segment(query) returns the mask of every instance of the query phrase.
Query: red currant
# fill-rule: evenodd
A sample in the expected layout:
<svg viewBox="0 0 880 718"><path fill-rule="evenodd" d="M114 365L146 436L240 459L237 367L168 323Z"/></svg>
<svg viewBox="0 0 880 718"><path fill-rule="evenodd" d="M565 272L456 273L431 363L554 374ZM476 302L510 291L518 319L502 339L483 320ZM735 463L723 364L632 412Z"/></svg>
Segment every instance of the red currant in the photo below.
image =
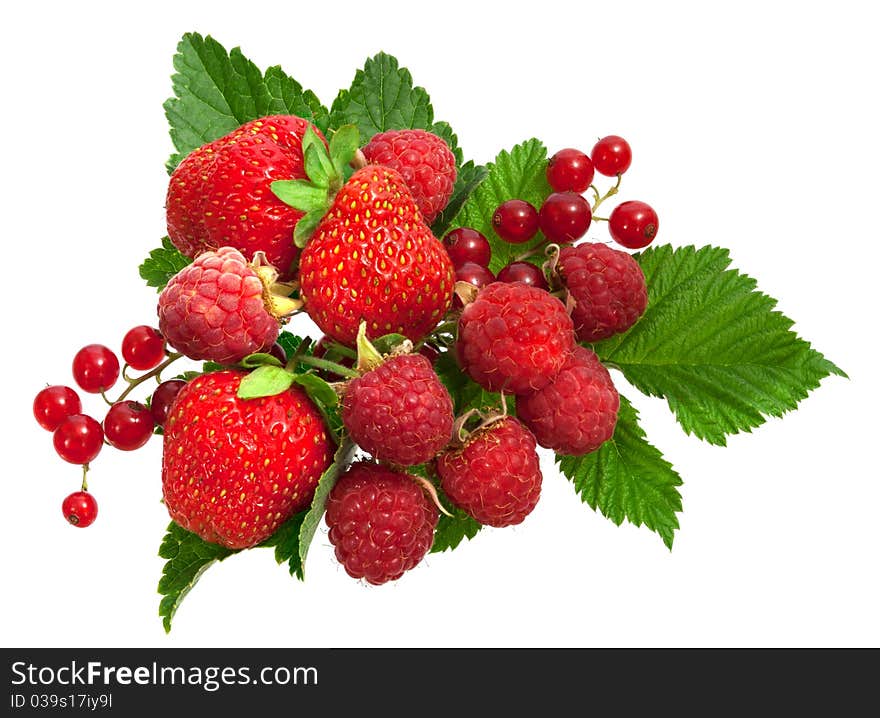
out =
<svg viewBox="0 0 880 718"><path fill-rule="evenodd" d="M49 431L54 431L67 416L80 413L81 409L81 402L79 396L71 387L56 385L46 387L37 394L33 403L33 413L40 426Z"/></svg>
<svg viewBox="0 0 880 718"><path fill-rule="evenodd" d="M150 411L152 418L156 425L163 427L166 420L172 404L178 393L187 383L181 379L171 379L160 383L153 393L150 402Z"/></svg>
<svg viewBox="0 0 880 718"><path fill-rule="evenodd" d="M144 325L133 328L126 333L122 343L122 356L126 363L134 369L140 371L150 370L158 366L166 356L164 339L157 329Z"/></svg>
<svg viewBox="0 0 880 718"><path fill-rule="evenodd" d="M99 393L112 387L118 378L120 369L118 358L107 346L93 344L82 348L75 356L73 362L73 375L76 382L84 391L91 393Z"/></svg>
<svg viewBox="0 0 880 718"><path fill-rule="evenodd" d="M135 450L146 444L153 432L155 425L151 412L145 405L134 401L123 401L115 404L109 409L103 423L104 434L108 442L116 448L125 451Z"/></svg>
<svg viewBox="0 0 880 718"><path fill-rule="evenodd" d="M546 175L548 182L555 192L572 191L578 193L585 192L592 183L594 175L594 167L591 158L579 150L570 148L566 148L559 151L550 158L546 171Z"/></svg>
<svg viewBox="0 0 880 718"><path fill-rule="evenodd" d="M614 135L610 135L599 140L594 147L591 154L592 160L595 170L604 175L612 177L625 172L631 164L632 156L630 145L621 137Z"/></svg>
<svg viewBox="0 0 880 718"><path fill-rule="evenodd" d="M571 243L583 236L586 232L591 222L592 217L590 204L584 197L573 192L558 192L549 195L541 207L539 215L539 224L541 230L549 241L559 243Z"/></svg>
<svg viewBox="0 0 880 718"><path fill-rule="evenodd" d="M497 280L492 272L487 268L472 262L467 262L457 269L455 277L456 282L465 282L471 284L479 289ZM453 299L453 307L460 309L463 305L457 293Z"/></svg>
<svg viewBox="0 0 880 718"><path fill-rule="evenodd" d="M549 286L542 270L536 265L526 262L512 262L499 271L497 277L497 281L506 283L521 282L540 289L549 290Z"/></svg>
<svg viewBox="0 0 880 718"><path fill-rule="evenodd" d="M77 527L82 528L90 526L95 520L97 516L98 510L97 502L91 494L85 491L78 491L67 496L62 503L62 510L65 517L69 523Z"/></svg>
<svg viewBox="0 0 880 718"><path fill-rule="evenodd" d="M612 236L619 244L631 249L643 248L652 242L657 233L659 226L657 213L646 203L639 201L626 201L615 207L609 218L609 229Z"/></svg>
<svg viewBox="0 0 880 718"><path fill-rule="evenodd" d="M443 242L455 268L462 266L465 262L472 262L488 268L491 257L491 247L485 236L476 230L468 227L461 227L451 231L444 237Z"/></svg>
<svg viewBox="0 0 880 718"><path fill-rule="evenodd" d="M538 213L534 206L524 200L512 199L501 204L494 212L492 222L494 228L499 237L510 243L518 244L527 242L533 238L539 229Z"/></svg>
<svg viewBox="0 0 880 718"><path fill-rule="evenodd" d="M53 434L53 443L56 451L61 458L70 463L83 465L90 463L99 453L103 444L104 435L100 424L92 417L82 414L73 414L63 420Z"/></svg>

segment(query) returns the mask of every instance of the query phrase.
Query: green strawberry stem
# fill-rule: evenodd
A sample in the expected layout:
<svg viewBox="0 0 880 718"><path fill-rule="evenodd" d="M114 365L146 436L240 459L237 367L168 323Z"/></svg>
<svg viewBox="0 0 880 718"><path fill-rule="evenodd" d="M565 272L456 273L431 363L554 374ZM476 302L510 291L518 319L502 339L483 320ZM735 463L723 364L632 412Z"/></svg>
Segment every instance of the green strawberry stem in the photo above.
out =
<svg viewBox="0 0 880 718"><path fill-rule="evenodd" d="M298 358L300 363L311 366L331 372L335 374L349 378L356 378L361 375L355 370L327 360L308 355L304 355Z"/></svg>

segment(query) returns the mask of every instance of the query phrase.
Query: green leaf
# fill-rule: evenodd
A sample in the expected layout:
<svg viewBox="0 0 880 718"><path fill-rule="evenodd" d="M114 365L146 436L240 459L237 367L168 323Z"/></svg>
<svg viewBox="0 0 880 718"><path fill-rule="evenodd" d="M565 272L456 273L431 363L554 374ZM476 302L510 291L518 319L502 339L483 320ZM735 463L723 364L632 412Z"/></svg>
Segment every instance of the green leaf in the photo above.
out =
<svg viewBox="0 0 880 718"><path fill-rule="evenodd" d="M299 535L303 521L307 514L307 510L296 514L279 528L271 537L260 546L276 548L274 552L277 563L288 562L290 574L304 581L303 565L300 558L299 545Z"/></svg>
<svg viewBox="0 0 880 718"><path fill-rule="evenodd" d="M297 223L294 229L294 244L300 249L304 248L326 212L326 208L318 208L306 213Z"/></svg>
<svg viewBox="0 0 880 718"><path fill-rule="evenodd" d="M293 384L294 376L282 367L266 364L259 367L242 378L237 393L239 399L251 399L277 395L287 390Z"/></svg>
<svg viewBox="0 0 880 718"><path fill-rule="evenodd" d="M270 354L262 352L258 352L249 355L243 358L240 363L245 368L251 369L266 365L281 367L283 366L278 358Z"/></svg>
<svg viewBox="0 0 880 718"><path fill-rule="evenodd" d="M300 565L304 567L309 548L321 519L324 513L328 496L340 475L346 470L354 455L356 447L349 439L345 438L338 447L331 465L321 476L313 499L310 507L303 519L299 534L299 546L298 546Z"/></svg>
<svg viewBox="0 0 880 718"><path fill-rule="evenodd" d="M441 354L435 362L434 369L440 379L449 392L453 400L456 415L460 415L471 409L478 408L485 410L494 408L501 409L502 403L500 394L487 391L473 381L461 371L451 350ZM509 410L512 405L512 398L507 396L507 404Z"/></svg>
<svg viewBox="0 0 880 718"><path fill-rule="evenodd" d="M475 164L472 160L459 167L453 192L447 205L437 217L431 227L432 233L437 237L443 237L453 217L458 213L465 202L488 175L488 168Z"/></svg>
<svg viewBox="0 0 880 718"><path fill-rule="evenodd" d="M333 170L333 166L329 164L329 158L317 146L313 145L306 147L304 141L304 166L306 174L313 185L324 188L329 187L330 181L330 174ZM309 127L307 134L312 130Z"/></svg>
<svg viewBox="0 0 880 718"><path fill-rule="evenodd" d="M649 298L646 313L629 332L594 345L601 359L618 367L630 383L646 394L665 398L684 430L716 445L725 445L727 436L764 424L767 416L779 416L793 409L830 373L845 377L845 373L790 330L794 322L774 309L777 301L757 290L755 280L731 268L728 250L709 246L697 249L691 246L676 249L664 244L647 250L636 257L646 276Z"/></svg>
<svg viewBox="0 0 880 718"><path fill-rule="evenodd" d="M437 553L457 548L466 537L468 540L473 539L482 527L482 525L459 508L453 508L451 517L441 513L435 530L434 541L431 548L431 553ZM451 505L438 490L444 504L447 508Z"/></svg>
<svg viewBox="0 0 880 718"><path fill-rule="evenodd" d="M502 203L511 199L522 199L539 208L551 191L546 179L547 154L544 146L538 139L531 139L507 151L500 152L493 163L488 164L488 174L476 188L449 224L449 228L468 227L474 228L486 236L492 248L492 256L489 269L495 273L519 256L545 240L539 232L536 238L527 243L515 245L504 241L497 235L492 224L492 218L496 208ZM539 262L544 258L538 257L532 261Z"/></svg>
<svg viewBox="0 0 880 718"><path fill-rule="evenodd" d="M159 614L162 619L166 633L170 631L173 617L182 600L195 584L206 569L216 561L222 561L235 551L216 544L209 543L172 522L168 528L159 550L159 556L166 560L158 586L158 591L163 597L160 602Z"/></svg>
<svg viewBox="0 0 880 718"><path fill-rule="evenodd" d="M333 103L330 114L330 128L338 128L346 124L355 124L363 141L367 142L376 133L391 129L430 128L433 123L433 111L428 94L422 87L414 87L411 73L405 68L400 68L397 59L384 53L380 53L366 61L364 68L357 71L350 89L341 91Z"/></svg>
<svg viewBox="0 0 880 718"><path fill-rule="evenodd" d="M272 182L270 186L273 193L280 200L290 206L305 212L320 210L322 216L328 205L328 193L326 185L322 187L306 180L296 179L294 180L277 180Z"/></svg>
<svg viewBox="0 0 880 718"><path fill-rule="evenodd" d="M250 120L273 114L292 114L309 120L325 129L330 115L311 91L307 90L276 66L262 72L236 48L228 52L210 36L204 38L196 33L186 33L180 41L174 60L175 73L172 78L174 97L167 100L164 106L172 140L177 152L168 162L169 172L185 156L200 146L223 136Z"/></svg>
<svg viewBox="0 0 880 718"><path fill-rule="evenodd" d="M175 274L191 263L192 259L182 254L171 242L168 237L164 237L160 248L152 250L139 268L139 274L146 282L148 286L155 287L160 292Z"/></svg>
<svg viewBox="0 0 880 718"><path fill-rule="evenodd" d="M338 396L330 384L315 374L308 373L293 375L293 382L303 387L310 398L317 402L321 403L328 407L334 407L338 405Z"/></svg>
<svg viewBox="0 0 880 718"><path fill-rule="evenodd" d="M405 341L406 341L406 337L400 334L394 333L390 333L370 341L374 348L382 355L386 355L392 352L397 347Z"/></svg>
<svg viewBox="0 0 880 718"><path fill-rule="evenodd" d="M352 124L347 124L338 128L331 138L329 145L329 154L335 174L339 177L343 176L345 169L350 163L358 150L360 135L356 126Z"/></svg>
<svg viewBox="0 0 880 718"><path fill-rule="evenodd" d="M621 396L617 425L613 436L596 451L579 457L557 455L556 460L563 474L572 481L583 501L619 526L625 519L637 526L643 525L659 534L666 546L671 549L675 530L680 527L676 513L682 510L681 497L677 487L682 484L681 478L656 448L646 441L644 432L638 422L638 413L626 398Z"/></svg>

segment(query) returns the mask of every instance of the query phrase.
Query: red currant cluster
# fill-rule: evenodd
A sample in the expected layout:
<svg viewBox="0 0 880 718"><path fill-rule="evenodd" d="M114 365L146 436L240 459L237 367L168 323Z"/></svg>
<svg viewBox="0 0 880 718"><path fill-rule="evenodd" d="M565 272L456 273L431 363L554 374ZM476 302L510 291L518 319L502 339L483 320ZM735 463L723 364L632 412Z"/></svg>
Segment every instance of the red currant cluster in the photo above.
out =
<svg viewBox="0 0 880 718"><path fill-rule="evenodd" d="M590 156L572 147L561 150L550 158L546 172L548 182L553 191L538 209L523 199L511 199L498 206L492 218L493 227L500 238L512 244L521 244L531 241L540 230L548 244L571 244L585 235L592 221L607 221L612 239L631 250L646 247L656 236L659 224L656 212L646 203L639 201L626 201L616 206L608 218L595 216L595 211L604 201L618 192L622 174L629 168L632 158L631 147L622 137L611 135L598 140ZM490 243L479 231L463 226L450 232L444 237L444 243L456 269L456 280L469 283L479 288L496 281L508 283L517 281L548 290L547 279L539 267L527 261L514 261L502 268L496 276L488 269L491 257ZM603 196L593 183L595 172L618 180ZM592 206L582 194L591 189L595 197Z"/></svg>
<svg viewBox="0 0 880 718"><path fill-rule="evenodd" d="M71 524L82 528L91 525L97 517L97 502L87 488L86 476L90 463L97 457L105 443L124 451L132 451L145 445L156 427L164 424L171 403L185 382L179 378L161 382L160 372L181 355L167 353L165 340L156 329L144 325L131 328L122 341L122 354L125 364L121 372L118 356L105 345L91 344L79 349L73 360L72 371L75 382L84 392L101 395L110 406L102 423L82 412L81 398L73 388L61 385L48 386L35 395L33 413L40 426L53 433L54 449L63 460L83 467L82 489L65 497L62 506L63 515ZM132 390L146 380L154 377L160 382L146 404L126 399ZM105 393L115 385L121 374L128 385L115 402L108 399ZM128 377L128 368L146 373L136 378Z"/></svg>

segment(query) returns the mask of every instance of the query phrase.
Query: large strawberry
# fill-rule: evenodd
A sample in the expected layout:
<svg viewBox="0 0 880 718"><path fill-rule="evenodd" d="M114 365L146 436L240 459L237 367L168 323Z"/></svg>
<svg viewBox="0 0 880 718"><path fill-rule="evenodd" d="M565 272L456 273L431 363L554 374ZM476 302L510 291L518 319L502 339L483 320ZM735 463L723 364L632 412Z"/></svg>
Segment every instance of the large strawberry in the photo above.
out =
<svg viewBox="0 0 880 718"><path fill-rule="evenodd" d="M282 202L271 192L272 181L305 178L302 140L311 123L301 118L287 115L274 115L248 122L224 137L198 148L185 158L171 175L166 201L166 217L169 238L180 251L190 257L224 246L233 246L251 260L257 251L263 251L270 263L278 269L282 279L289 279L298 250L293 243L293 229L303 213Z"/></svg>
<svg viewBox="0 0 880 718"><path fill-rule="evenodd" d="M164 501L172 519L205 540L236 549L251 547L264 541L294 514L310 504L320 477L332 460L331 442L319 411L301 389L295 386L277 395L252 399L238 399L237 391L245 371L221 371L196 377L180 390L165 420L162 471Z"/></svg>

